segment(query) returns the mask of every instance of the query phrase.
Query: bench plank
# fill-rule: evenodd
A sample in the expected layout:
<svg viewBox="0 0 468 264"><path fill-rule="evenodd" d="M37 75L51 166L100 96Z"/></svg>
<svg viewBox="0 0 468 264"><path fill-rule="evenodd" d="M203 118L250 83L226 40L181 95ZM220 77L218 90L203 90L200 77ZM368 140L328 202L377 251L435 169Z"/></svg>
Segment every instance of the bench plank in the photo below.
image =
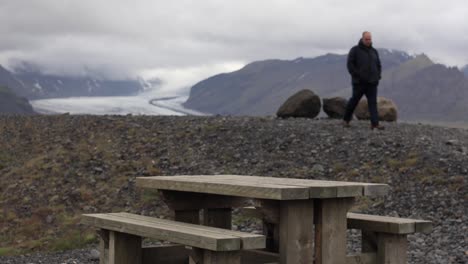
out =
<svg viewBox="0 0 468 264"><path fill-rule="evenodd" d="M392 217L371 215L352 213L347 213L348 223L348 228L353 229L358 229L376 232L379 232L395 234L410 234L418 232L426 233L431 232L432 228L432 222L423 220L419 220L403 218Z"/></svg>
<svg viewBox="0 0 468 264"><path fill-rule="evenodd" d="M220 228L189 224L191 223L178 222L146 216L139 215L127 213L123 212L124 213L111 213L113 214L117 214L134 219L152 222L167 222L172 224L176 223L177 227L178 226L189 228L193 230L197 230L205 234L211 233L225 235L229 235L235 237L241 238L241 249L261 249L265 247L265 237L262 235L255 234L236 231Z"/></svg>
<svg viewBox="0 0 468 264"><path fill-rule="evenodd" d="M243 249L241 248L250 249L263 248L265 245L264 237L260 235L249 234L227 230L184 223L125 213L113 213L111 214L91 214L83 215L82 222L86 224L95 226L104 229L146 237L169 241L194 247L218 251L229 251Z"/></svg>

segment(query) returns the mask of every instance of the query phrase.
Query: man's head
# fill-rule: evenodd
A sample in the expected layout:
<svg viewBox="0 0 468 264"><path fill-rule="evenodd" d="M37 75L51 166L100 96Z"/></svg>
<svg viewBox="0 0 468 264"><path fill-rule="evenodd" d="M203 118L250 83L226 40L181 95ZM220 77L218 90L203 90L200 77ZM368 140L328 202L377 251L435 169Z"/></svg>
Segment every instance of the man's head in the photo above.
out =
<svg viewBox="0 0 468 264"><path fill-rule="evenodd" d="M372 36L370 32L366 31L362 33L362 41L365 46L370 47L372 44Z"/></svg>

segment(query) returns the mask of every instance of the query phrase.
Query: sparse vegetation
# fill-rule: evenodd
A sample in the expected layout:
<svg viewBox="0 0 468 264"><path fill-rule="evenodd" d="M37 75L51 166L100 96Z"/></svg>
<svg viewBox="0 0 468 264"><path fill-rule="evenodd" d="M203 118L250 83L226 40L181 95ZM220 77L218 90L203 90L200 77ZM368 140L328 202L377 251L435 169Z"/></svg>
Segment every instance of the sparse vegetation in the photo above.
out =
<svg viewBox="0 0 468 264"><path fill-rule="evenodd" d="M395 211L402 216L421 215L421 218L438 219L444 218L463 219L461 201L467 201L467 153L463 152L463 144L468 141L468 132L461 130L449 130L405 124L388 124L386 132L372 133L368 128L368 123L356 123L352 130L343 130L338 122L296 119L278 120L266 118L232 117L187 117L81 116L60 115L27 117L0 117L0 209L0 256L34 251L70 249L97 242L93 230L80 224L80 214L85 213L125 211L160 217L171 217L158 192L143 190L135 186L134 177L185 174L237 174L387 183L393 188L388 198L359 198L353 210L385 214ZM236 215L232 218L236 225L258 225L253 220ZM438 247L449 247L451 239L446 239L447 243ZM448 145L446 140L455 140ZM455 231L461 233L461 227Z"/></svg>

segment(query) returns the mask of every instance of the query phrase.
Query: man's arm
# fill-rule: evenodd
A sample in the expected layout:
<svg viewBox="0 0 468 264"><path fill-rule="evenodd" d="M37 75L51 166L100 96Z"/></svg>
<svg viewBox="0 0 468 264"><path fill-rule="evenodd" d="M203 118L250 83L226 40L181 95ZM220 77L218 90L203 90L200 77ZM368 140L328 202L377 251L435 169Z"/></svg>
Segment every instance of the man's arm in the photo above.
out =
<svg viewBox="0 0 468 264"><path fill-rule="evenodd" d="M355 64L356 62L356 49L353 47L349 52L347 60L347 67L348 71L352 76L357 77L358 77L358 70Z"/></svg>
<svg viewBox="0 0 468 264"><path fill-rule="evenodd" d="M375 50L377 57L377 65L379 80L381 79L382 68L380 59L379 54L377 50Z"/></svg>

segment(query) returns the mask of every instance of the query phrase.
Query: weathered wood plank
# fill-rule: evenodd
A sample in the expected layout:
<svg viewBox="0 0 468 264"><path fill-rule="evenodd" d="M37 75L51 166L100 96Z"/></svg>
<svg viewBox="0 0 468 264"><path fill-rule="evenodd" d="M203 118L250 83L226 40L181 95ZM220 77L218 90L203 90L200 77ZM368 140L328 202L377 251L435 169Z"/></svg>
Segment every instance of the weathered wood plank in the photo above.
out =
<svg viewBox="0 0 468 264"><path fill-rule="evenodd" d="M239 250L241 247L241 243L240 238L229 234L222 234L218 232L213 232L209 230L204 231L200 229L197 229L164 222L159 222L155 221L151 222L125 218L113 215L96 214L94 215L84 215L82 223L97 226L101 228L124 233L132 234L137 236L148 237L172 242L202 248L213 250L229 251L230 250Z"/></svg>
<svg viewBox="0 0 468 264"><path fill-rule="evenodd" d="M433 224L431 221L423 220L414 220L415 222L415 232L418 233L431 233L433 229Z"/></svg>
<svg viewBox="0 0 468 264"><path fill-rule="evenodd" d="M248 182L237 181L235 182L226 181L222 179L217 180L214 178L209 181L202 179L198 179L194 176L188 179L178 178L175 176L161 176L157 177L141 177L137 178L136 183L138 187L151 188L165 190L169 190L193 192L216 194L221 194L231 196L235 196L281 200L309 199L309 192L308 188L295 186L277 185L266 183L254 185Z"/></svg>
<svg viewBox="0 0 468 264"><path fill-rule="evenodd" d="M314 204L312 200L301 201L300 199L296 201L280 201L280 208L279 235L279 243L280 263L283 264L309 263L313 263L313 255L314 235L313 231L314 213Z"/></svg>
<svg viewBox="0 0 468 264"><path fill-rule="evenodd" d="M385 195L388 191L388 185L384 184L377 184L350 182L330 181L300 179L267 177L232 175L181 175L175 176L138 177L136 182L139 187L192 192L199 192L258 198L283 200L298 199L303 199L302 194L298 189L305 188L309 189L309 198L325 198L352 197L366 195Z"/></svg>
<svg viewBox="0 0 468 264"><path fill-rule="evenodd" d="M168 222L172 225L176 225L177 227L181 227L188 228L192 230L197 230L205 234L211 234L209 233L219 234L223 236L227 235L240 238L242 245L241 249L259 249L265 247L265 237L262 235L255 234L236 231L213 227L195 225L187 223L177 222L146 216L137 215L128 213L112 213L114 214L118 214L126 217L144 221L153 222Z"/></svg>
<svg viewBox="0 0 468 264"><path fill-rule="evenodd" d="M110 231L109 248L109 264L141 264L142 258L142 240L140 236L131 235L129 234L112 231Z"/></svg>
<svg viewBox="0 0 468 264"><path fill-rule="evenodd" d="M324 199L316 200L315 207L316 205L316 214L315 229L316 233L315 240L315 264L341 263L345 263L346 259L346 235L347 225L346 216L347 212L351 207L354 201L354 198L337 198L335 199Z"/></svg>
<svg viewBox="0 0 468 264"><path fill-rule="evenodd" d="M109 237L110 239L109 231L107 230L101 229L97 231L99 238L99 244L100 260L99 264L109 264L108 259L109 261Z"/></svg>
<svg viewBox="0 0 468 264"><path fill-rule="evenodd" d="M366 183L362 183L364 186L364 196L384 196L389 193L390 187L386 184L382 184Z"/></svg>
<svg viewBox="0 0 468 264"><path fill-rule="evenodd" d="M432 229L432 223L429 221L392 217L372 215L351 213L347 213L348 223L348 228L365 230L369 231L389 233L396 234L410 234L418 232L430 232Z"/></svg>
<svg viewBox="0 0 468 264"><path fill-rule="evenodd" d="M111 213L109 214L99 214L83 215L82 220L83 223L100 227L105 229L119 231L141 236L170 241L172 242L205 249L225 251L243 249L256 249L265 247L265 236L247 233L211 227L196 225L151 217L125 213Z"/></svg>
<svg viewBox="0 0 468 264"><path fill-rule="evenodd" d="M389 234L383 233L378 233L377 236L377 263L396 264L407 263L407 240L406 235Z"/></svg>

